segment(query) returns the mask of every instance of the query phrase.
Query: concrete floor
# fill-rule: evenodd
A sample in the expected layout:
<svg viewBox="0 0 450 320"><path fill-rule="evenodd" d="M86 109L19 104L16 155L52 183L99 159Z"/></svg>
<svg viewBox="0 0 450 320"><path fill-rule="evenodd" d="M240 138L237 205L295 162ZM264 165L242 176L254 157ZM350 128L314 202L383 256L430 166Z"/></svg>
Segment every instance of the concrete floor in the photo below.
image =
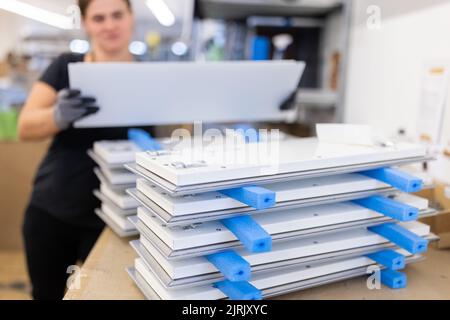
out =
<svg viewBox="0 0 450 320"><path fill-rule="evenodd" d="M30 287L26 269L24 252L19 251L0 251L0 300L27 300L31 299L30 293Z"/></svg>

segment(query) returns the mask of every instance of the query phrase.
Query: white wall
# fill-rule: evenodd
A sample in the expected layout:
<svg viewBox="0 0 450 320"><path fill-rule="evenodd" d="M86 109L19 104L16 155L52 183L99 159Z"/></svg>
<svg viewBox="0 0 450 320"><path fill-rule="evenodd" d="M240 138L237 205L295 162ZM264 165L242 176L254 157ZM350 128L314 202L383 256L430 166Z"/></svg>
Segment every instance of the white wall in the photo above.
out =
<svg viewBox="0 0 450 320"><path fill-rule="evenodd" d="M415 126L419 104L421 73L425 62L430 59L441 59L450 60L450 1L436 0L355 0L354 5L353 25L351 33L345 118L345 122L370 124L382 130L387 134L393 134L401 127L406 129L408 134L414 134ZM381 9L381 30L369 30L366 25L367 17L366 9L371 4L378 5ZM450 106L447 106L446 123L444 131L448 140L450 136Z"/></svg>

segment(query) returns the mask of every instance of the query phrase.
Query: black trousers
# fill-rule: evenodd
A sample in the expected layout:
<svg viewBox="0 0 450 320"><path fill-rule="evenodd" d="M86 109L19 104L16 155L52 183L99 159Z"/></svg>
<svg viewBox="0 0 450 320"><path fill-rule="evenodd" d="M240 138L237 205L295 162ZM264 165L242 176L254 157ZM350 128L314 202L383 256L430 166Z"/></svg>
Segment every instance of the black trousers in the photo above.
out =
<svg viewBox="0 0 450 320"><path fill-rule="evenodd" d="M76 265L77 261L84 261L95 243L102 230L102 229L85 228L81 227L73 226L57 219L45 211L32 205L27 208L25 215L25 220L23 226L23 233L28 271L32 286L32 295L35 300L58 300L63 298L65 292L67 280L73 270L71 266Z"/></svg>

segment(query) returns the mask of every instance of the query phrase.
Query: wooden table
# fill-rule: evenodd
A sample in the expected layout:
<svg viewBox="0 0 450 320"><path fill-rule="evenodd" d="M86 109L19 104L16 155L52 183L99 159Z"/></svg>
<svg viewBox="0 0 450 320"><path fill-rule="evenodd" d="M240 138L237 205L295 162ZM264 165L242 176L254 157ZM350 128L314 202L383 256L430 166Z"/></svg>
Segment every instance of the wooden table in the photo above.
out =
<svg viewBox="0 0 450 320"><path fill-rule="evenodd" d="M407 266L405 271L408 276L408 288L397 290L391 290L383 286L380 290L367 290L365 278L361 277L310 289L278 297L277 299L450 299L450 251L430 248L426 255L426 260ZM131 239L120 239L107 227L99 239L97 243L81 270L81 287L77 290L69 290L64 299L86 299L90 300L107 299L117 300L122 299L136 300L145 298L126 273L125 268L133 265L136 254L127 242Z"/></svg>

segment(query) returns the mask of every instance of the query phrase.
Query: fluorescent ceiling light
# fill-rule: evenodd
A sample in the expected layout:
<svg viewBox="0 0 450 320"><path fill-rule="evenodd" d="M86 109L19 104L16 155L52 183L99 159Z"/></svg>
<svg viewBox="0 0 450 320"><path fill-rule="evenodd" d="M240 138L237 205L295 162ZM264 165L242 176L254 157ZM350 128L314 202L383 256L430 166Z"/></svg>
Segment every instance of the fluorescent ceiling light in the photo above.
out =
<svg viewBox="0 0 450 320"><path fill-rule="evenodd" d="M176 20L174 15L170 9L164 1L165 0L146 0L146 4L156 18L159 22L161 24L164 26L169 27L174 25Z"/></svg>
<svg viewBox="0 0 450 320"><path fill-rule="evenodd" d="M73 20L72 18L64 15L49 11L21 1L15 0L0 0L0 9L2 9L22 16L36 21L62 29L68 30L74 28Z"/></svg>

